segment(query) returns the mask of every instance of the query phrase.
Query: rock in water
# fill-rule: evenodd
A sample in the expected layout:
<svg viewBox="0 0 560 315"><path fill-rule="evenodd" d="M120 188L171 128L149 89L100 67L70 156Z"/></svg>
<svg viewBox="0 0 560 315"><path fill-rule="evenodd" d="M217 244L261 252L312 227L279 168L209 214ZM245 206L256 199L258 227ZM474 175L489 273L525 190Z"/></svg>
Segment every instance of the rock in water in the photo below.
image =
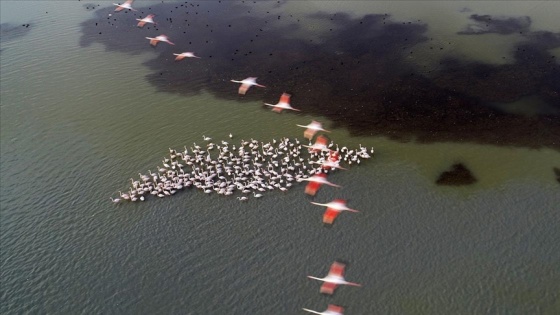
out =
<svg viewBox="0 0 560 315"><path fill-rule="evenodd" d="M554 167L553 169L556 176L556 180L560 183L560 168L558 168Z"/></svg>
<svg viewBox="0 0 560 315"><path fill-rule="evenodd" d="M461 162L456 164L452 165L452 169L448 171L443 172L439 177L436 182L436 184L441 185L450 185L454 186L469 185L475 183L477 180L472 174L470 170L465 167Z"/></svg>

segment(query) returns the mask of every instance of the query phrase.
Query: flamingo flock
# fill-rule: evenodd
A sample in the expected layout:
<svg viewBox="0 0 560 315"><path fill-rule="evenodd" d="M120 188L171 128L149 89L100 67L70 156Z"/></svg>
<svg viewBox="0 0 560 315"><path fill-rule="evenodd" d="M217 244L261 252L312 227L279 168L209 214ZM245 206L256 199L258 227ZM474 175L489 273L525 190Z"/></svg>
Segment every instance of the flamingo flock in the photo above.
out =
<svg viewBox="0 0 560 315"><path fill-rule="evenodd" d="M231 145L227 142L213 143L211 138L203 135L202 138L206 143L204 148L194 143L192 147L181 150L169 149L169 156L163 158L162 164L156 167L154 172L148 169L148 174L139 174L139 180L131 179L131 185L125 193L119 191L119 197L110 199L116 203L123 201L145 201L144 196L152 195L161 198L173 195L179 191L193 187L199 189L208 194L213 193L228 196L238 191L244 195L237 200L244 201L248 200L252 193L254 198L260 198L268 191L274 190L287 191L296 183L309 180L309 185L316 185L315 192L323 184L334 186L339 186L326 181L326 174L337 168L326 169L323 164L333 155L325 151L315 151L306 149L298 139L284 138L265 143L254 139L240 141L239 145ZM345 150L339 155L346 159L366 159L370 157L365 148L361 150L351 150L352 156L348 155L350 151ZM334 147L334 141L328 145Z"/></svg>
<svg viewBox="0 0 560 315"><path fill-rule="evenodd" d="M298 139L283 138L266 143L252 139L248 141L243 140L236 146L223 141L219 143L211 143L211 138L203 135L203 139L206 143L204 148L195 144L191 148L179 151L169 148L169 157L164 157L162 165L156 167L156 172L148 171L148 175L139 173L139 180L130 179L132 184L125 193L119 191L119 197L109 199L116 204L125 201L144 201L147 196L152 195L161 198L173 195L181 190L194 187L208 194L233 195L239 191L242 196L235 196L240 202L248 201L251 195L255 198L261 198L266 191L275 190L286 191L298 182L308 181L304 191L308 196L315 196L323 185L341 188L341 186L328 181L327 176L329 172L348 169L340 166L341 161L351 164L360 164L362 159L369 159L368 149L360 145L359 149L350 150L345 147L340 148L323 135L317 136L315 142L311 142L318 132L331 132L323 128L320 122L314 120L307 125L296 125L305 129L303 136L310 141L309 145L302 145ZM331 266L327 276L323 278L308 276L309 279L321 281L320 293L332 295L338 286L344 285L360 287L361 284L347 281L344 277L346 265L336 260ZM342 211L356 213L360 211L348 207L345 199L336 199L327 203L310 202L311 204L327 208L323 215L323 223L331 226ZM283 92L277 104L263 103L274 112L281 113L285 110L302 111L291 106L291 95ZM257 77L249 77L242 80L229 80L239 84L238 95L245 95L252 86L266 88L257 82ZM345 308L329 303L327 310L320 312L302 308L307 312L325 315L342 315ZM165 34L154 37L147 37L151 46L156 47L160 41L175 46ZM122 4L115 4L115 12L125 10L138 11L131 7L134 0L128 0ZM137 22L137 27L142 28L148 23L155 25L154 14L149 14ZM173 53L177 62L187 58L200 58L193 52ZM372 147L370 153L375 153Z"/></svg>

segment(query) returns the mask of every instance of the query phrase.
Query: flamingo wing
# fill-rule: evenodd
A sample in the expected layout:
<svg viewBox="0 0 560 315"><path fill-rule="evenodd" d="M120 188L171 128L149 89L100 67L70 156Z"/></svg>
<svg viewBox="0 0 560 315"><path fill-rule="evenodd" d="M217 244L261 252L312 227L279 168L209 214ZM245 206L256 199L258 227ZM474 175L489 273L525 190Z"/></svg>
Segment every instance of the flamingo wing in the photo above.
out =
<svg viewBox="0 0 560 315"><path fill-rule="evenodd" d="M117 6L117 7L114 11L118 12L124 9L125 8L121 6Z"/></svg>
<svg viewBox="0 0 560 315"><path fill-rule="evenodd" d="M160 40L152 39L150 41L150 45L155 46L153 47L157 46L157 45L159 41Z"/></svg>
<svg viewBox="0 0 560 315"><path fill-rule="evenodd" d="M327 208L323 216L323 223L329 224L333 224L333 223L336 218L340 213L341 212L332 208Z"/></svg>
<svg viewBox="0 0 560 315"><path fill-rule="evenodd" d="M184 59L184 56L182 55L177 55L177 58L176 56L175 61L180 61L180 60Z"/></svg>
<svg viewBox="0 0 560 315"><path fill-rule="evenodd" d="M321 287L320 289L320 293L331 295L333 294L338 285L334 283L326 282L324 282Z"/></svg>
<svg viewBox="0 0 560 315"><path fill-rule="evenodd" d="M141 21L136 25L141 28L147 23L145 21Z"/></svg>
<svg viewBox="0 0 560 315"><path fill-rule="evenodd" d="M272 108L272 111L279 113L281 113L283 110L283 108L275 106L275 107Z"/></svg>

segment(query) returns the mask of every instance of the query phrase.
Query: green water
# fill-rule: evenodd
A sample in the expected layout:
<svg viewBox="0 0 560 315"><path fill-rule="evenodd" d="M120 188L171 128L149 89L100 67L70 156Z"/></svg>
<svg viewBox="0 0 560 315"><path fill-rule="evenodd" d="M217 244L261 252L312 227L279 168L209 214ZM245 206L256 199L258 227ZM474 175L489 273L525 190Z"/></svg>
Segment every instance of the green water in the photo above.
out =
<svg viewBox="0 0 560 315"><path fill-rule="evenodd" d="M341 215L332 229L321 225L322 210L312 206L299 185L285 193L271 193L243 204L236 199L190 191L160 200L115 206L108 198L128 187L129 179L158 166L169 149L202 144L202 135L234 142L252 138L267 141L284 137L302 137L300 125L316 119L331 127L325 117L286 113L277 116L257 103L218 99L208 92L188 97L156 91L144 78L150 71L141 64L157 54L149 48L137 55L109 52L100 44L80 48L80 23L92 16L79 1L1 1L1 23L32 24L30 33L2 44L0 94L1 210L0 214L1 256L1 312L7 314L25 313L236 314L295 314L305 307L323 311L328 303L346 305L348 314L557 314L560 310L560 242L559 187L551 168L560 167L558 150L502 147L465 143L400 143L381 137L352 137L345 129L334 129L330 137L342 146L375 146L374 158L346 172L334 173L332 181L344 186L342 190L323 189L315 201L345 198L362 213ZM466 5L485 14L529 14L534 20L533 28L560 31L555 19L558 6L553 2L422 2L379 2L293 1L276 8L265 2L260 10L276 10L301 16L312 11L363 13L390 12L398 19L421 19L434 28L433 32L443 39L453 35L453 25L463 25L458 10ZM319 284L306 279L306 275L324 275L335 258L349 261L348 280L363 283L364 288L341 288L332 299L319 295ZM454 38L453 53L486 62L496 62L512 43L506 39L484 43ZM436 177L458 161L464 163L479 180L469 187L436 187ZM418 64L431 62L436 56L417 57ZM309 24L306 28L325 28L329 26ZM108 2L99 2L103 8L112 5ZM195 77L191 84L203 84ZM148 5L137 0L136 7Z"/></svg>

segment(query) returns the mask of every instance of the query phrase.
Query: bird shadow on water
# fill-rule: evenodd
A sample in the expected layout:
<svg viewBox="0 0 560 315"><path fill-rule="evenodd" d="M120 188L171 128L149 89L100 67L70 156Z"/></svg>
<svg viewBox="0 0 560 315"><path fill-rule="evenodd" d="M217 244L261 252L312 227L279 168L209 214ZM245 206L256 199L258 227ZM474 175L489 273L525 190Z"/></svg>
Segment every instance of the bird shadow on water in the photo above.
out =
<svg viewBox="0 0 560 315"><path fill-rule="evenodd" d="M428 25L418 22L396 22L387 14L369 14L355 19L344 13L328 14L319 12L302 18L283 15L264 14L247 3L223 1L187 3L163 3L141 8L138 12L126 11L115 13L112 7L97 9L95 17L82 23L81 47L85 47L95 42L103 43L107 50L135 54L153 49L160 54L143 64L153 72L146 79L159 90L184 95L194 95L206 90L220 98L229 100L274 102L282 92L290 91L295 106L306 112L326 116L334 122L334 127L346 127L354 135L382 135L398 141L435 142L448 141L560 149L560 77L560 66L548 49L560 47L560 34L544 31L527 31L530 18L496 20L482 32L458 32L458 36L476 36L487 33L510 33L521 27L522 40L514 45L513 63L498 65L459 59L455 57L444 57L437 67L422 73L406 59L415 53L431 53L416 45L432 41L427 35ZM534 96L551 106L555 111L529 116L508 112L491 105L497 103L508 104L527 96ZM239 97L229 79L242 79L249 76L257 76L266 89L252 90L245 97ZM328 20L334 27L321 33L303 30L302 23L312 23ZM151 37L166 34L176 45L172 46L162 43L152 49L144 37ZM157 24L138 28L135 22L148 14L155 14ZM203 59L175 61L172 54L191 51ZM297 32L311 32L303 36L290 36ZM474 16L473 21L480 22L480 16Z"/></svg>

